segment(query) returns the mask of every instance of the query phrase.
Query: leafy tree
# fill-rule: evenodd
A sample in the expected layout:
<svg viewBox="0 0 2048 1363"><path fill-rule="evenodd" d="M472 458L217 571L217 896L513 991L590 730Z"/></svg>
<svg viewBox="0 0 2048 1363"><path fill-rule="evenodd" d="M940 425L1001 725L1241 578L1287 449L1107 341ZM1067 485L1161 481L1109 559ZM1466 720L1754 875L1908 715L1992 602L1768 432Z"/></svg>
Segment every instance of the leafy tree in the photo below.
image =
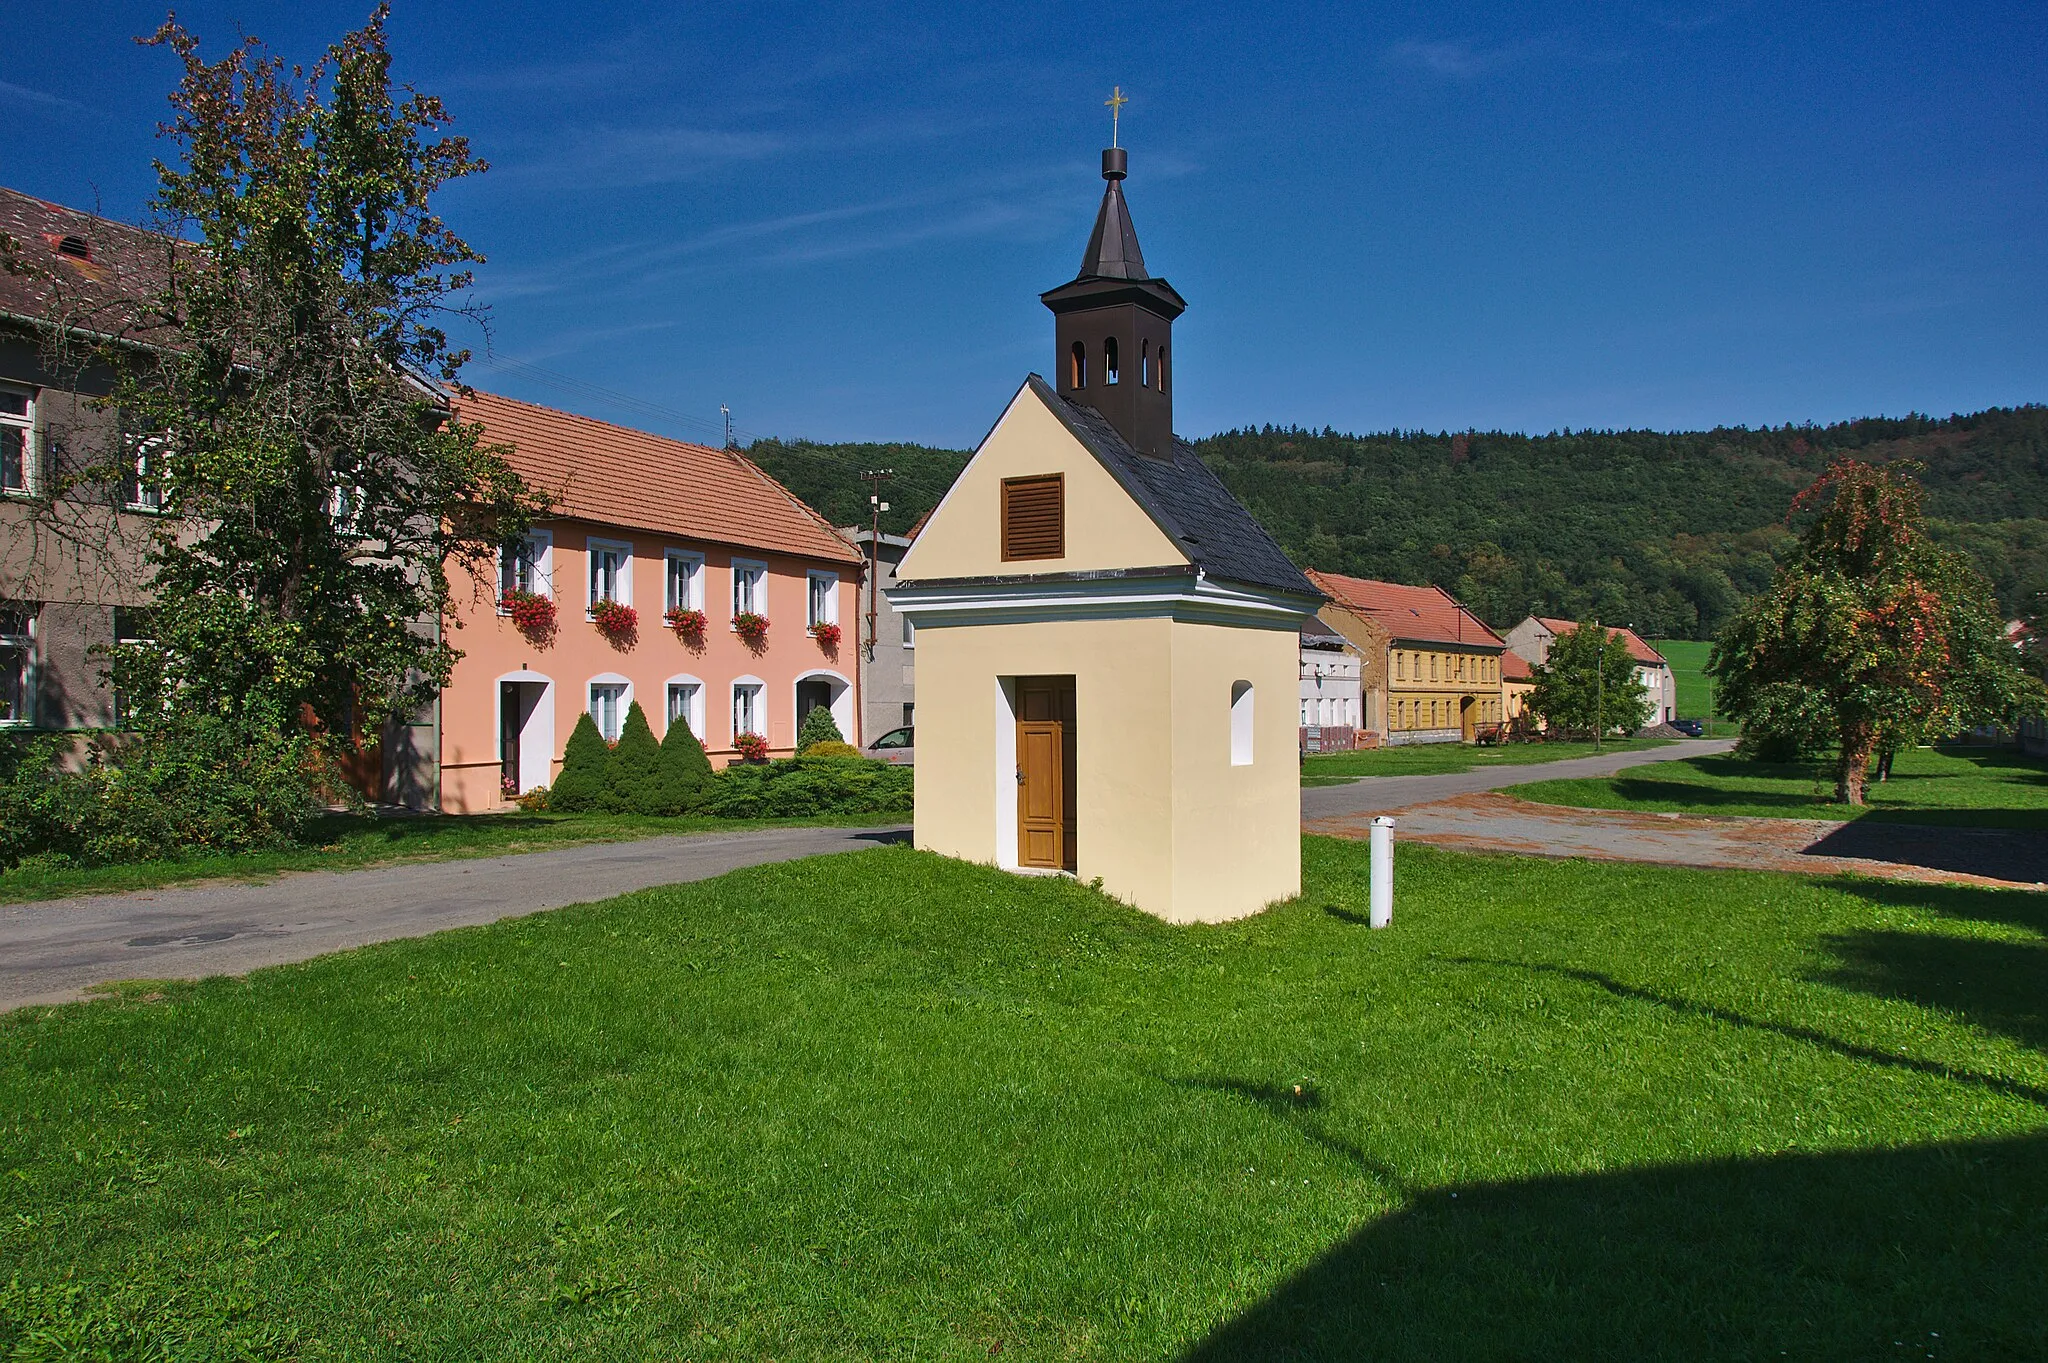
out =
<svg viewBox="0 0 2048 1363"><path fill-rule="evenodd" d="M1631 732L1645 724L1654 707L1625 643L1610 630L1590 625L1559 634L1551 643L1546 662L1532 668L1534 683L1527 706L1542 717L1551 729L1567 736Z"/></svg>
<svg viewBox="0 0 2048 1363"><path fill-rule="evenodd" d="M700 743L685 721L678 719L671 722L660 746L660 796L658 813L671 816L690 812L698 806L713 776L709 760Z"/></svg>
<svg viewBox="0 0 2048 1363"><path fill-rule="evenodd" d="M638 702L634 701L629 707L619 738L612 750L602 807L610 813L664 814L660 747Z"/></svg>
<svg viewBox="0 0 2048 1363"><path fill-rule="evenodd" d="M479 257L429 206L442 185L485 169L460 137L438 135L449 119L438 99L391 85L383 6L308 71L287 67L252 38L211 64L190 32L170 20L146 43L171 49L184 66L164 132L178 156L159 163L155 212L166 239L162 281L135 325L164 344L119 351L116 395L130 441L91 476L119 478L138 441L146 441L166 505L151 547L154 641L118 651L111 670L142 726L191 710L224 715L259 709L293 728L340 738L421 704L445 685L459 651L430 625L451 610L450 564L480 569L543 508L477 427L450 421L426 374L453 381L468 352L453 349L440 325Z"/></svg>
<svg viewBox="0 0 2048 1363"><path fill-rule="evenodd" d="M838 728L829 710L825 706L814 705L804 717L797 736L796 749L799 755L815 743L826 742L844 743L844 736Z"/></svg>
<svg viewBox="0 0 2048 1363"><path fill-rule="evenodd" d="M549 789L547 806L550 811L569 812L593 812L604 808L611 783L612 750L602 736L588 712L580 716L565 747L562 769Z"/></svg>
<svg viewBox="0 0 2048 1363"><path fill-rule="evenodd" d="M1989 585L1961 553L1939 546L1930 538L1922 509L1922 492L1912 465L1879 467L1844 459L1831 467L1795 500L1795 511L1814 513L1793 556L1722 632L1708 664L1717 681L1718 703L1727 713L1762 726L1825 725L1837 745L1836 799L1861 805L1872 753L1952 734L1974 723L2010 719L2018 707L2040 696L2039 684L2026 678L2004 632Z"/></svg>

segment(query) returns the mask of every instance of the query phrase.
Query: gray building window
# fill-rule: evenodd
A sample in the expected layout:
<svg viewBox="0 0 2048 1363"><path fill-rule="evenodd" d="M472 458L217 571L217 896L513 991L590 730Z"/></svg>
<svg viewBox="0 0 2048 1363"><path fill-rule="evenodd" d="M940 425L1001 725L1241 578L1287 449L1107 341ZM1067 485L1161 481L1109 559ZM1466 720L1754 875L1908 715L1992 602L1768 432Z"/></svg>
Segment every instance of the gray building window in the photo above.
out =
<svg viewBox="0 0 2048 1363"><path fill-rule="evenodd" d="M30 390L0 385L0 492L24 494L33 491L34 411L33 395Z"/></svg>
<svg viewBox="0 0 2048 1363"><path fill-rule="evenodd" d="M0 725L20 726L33 723L34 674L35 670L34 643L35 610L26 604L0 603Z"/></svg>

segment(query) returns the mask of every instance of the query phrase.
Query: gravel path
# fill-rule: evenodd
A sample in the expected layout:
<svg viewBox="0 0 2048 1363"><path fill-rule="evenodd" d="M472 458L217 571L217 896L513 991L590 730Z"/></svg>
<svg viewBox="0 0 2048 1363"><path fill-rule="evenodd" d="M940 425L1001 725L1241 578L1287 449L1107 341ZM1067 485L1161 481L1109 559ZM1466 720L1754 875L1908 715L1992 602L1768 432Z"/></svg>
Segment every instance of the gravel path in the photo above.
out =
<svg viewBox="0 0 2048 1363"><path fill-rule="evenodd" d="M77 999L91 985L122 979L185 979L238 973L370 943L493 921L666 884L706 879L742 867L873 846L903 839L908 830L872 828L786 828L651 838L481 859L408 863L348 872L296 874L257 884L216 884L0 906L0 1010Z"/></svg>

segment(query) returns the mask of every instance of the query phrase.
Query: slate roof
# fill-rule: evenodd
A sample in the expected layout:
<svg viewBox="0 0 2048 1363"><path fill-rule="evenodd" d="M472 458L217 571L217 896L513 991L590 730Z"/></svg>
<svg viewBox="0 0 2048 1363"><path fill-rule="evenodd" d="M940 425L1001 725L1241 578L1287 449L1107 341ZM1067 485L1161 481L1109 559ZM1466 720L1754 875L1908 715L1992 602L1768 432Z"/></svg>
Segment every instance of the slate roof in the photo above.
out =
<svg viewBox="0 0 2048 1363"><path fill-rule="evenodd" d="M1117 180L1112 179L1108 183L1093 231L1077 278L1149 279L1129 210Z"/></svg>
<svg viewBox="0 0 2048 1363"><path fill-rule="evenodd" d="M1380 624L1394 640L1506 648L1505 641L1447 593L1433 586L1415 586L1358 578L1309 569L1308 578L1340 606Z"/></svg>
<svg viewBox="0 0 2048 1363"><path fill-rule="evenodd" d="M44 201L15 190L0 188L0 230L18 245L10 269L0 266L0 311L42 323L54 323L81 330L147 339L136 327L141 304L160 294L173 252L182 246L171 237ZM59 249L68 237L72 250Z"/></svg>
<svg viewBox="0 0 2048 1363"><path fill-rule="evenodd" d="M1668 667L1668 661L1630 629L1618 627L1609 627L1609 639L1622 639L1626 645L1632 658L1640 663L1657 667ZM1544 617L1533 617L1554 635L1575 631L1580 627L1576 621Z"/></svg>
<svg viewBox="0 0 2048 1363"><path fill-rule="evenodd" d="M453 406L461 419L482 424L488 439L511 446L510 462L523 479L554 496L556 516L706 542L848 564L861 563L861 556L817 513L741 453L687 443L484 392L455 396Z"/></svg>
<svg viewBox="0 0 2048 1363"><path fill-rule="evenodd" d="M1211 578L1320 600L1323 594L1302 574L1267 532L1184 440L1175 439L1172 460L1147 457L1134 450L1113 425L1093 408L1062 397L1042 377L1032 373L1027 382L1037 396L1099 460L1197 568Z"/></svg>

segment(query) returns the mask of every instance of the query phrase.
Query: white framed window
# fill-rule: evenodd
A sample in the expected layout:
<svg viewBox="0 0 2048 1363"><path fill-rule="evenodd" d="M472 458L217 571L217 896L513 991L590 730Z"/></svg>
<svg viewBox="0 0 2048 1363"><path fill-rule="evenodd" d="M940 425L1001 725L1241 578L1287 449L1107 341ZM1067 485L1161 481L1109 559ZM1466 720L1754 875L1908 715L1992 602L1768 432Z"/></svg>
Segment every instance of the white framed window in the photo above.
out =
<svg viewBox="0 0 2048 1363"><path fill-rule="evenodd" d="M704 610L704 555L682 550L670 549L665 551L665 610L691 609Z"/></svg>
<svg viewBox="0 0 2048 1363"><path fill-rule="evenodd" d="M27 726L34 722L36 609L27 603L0 602L0 726Z"/></svg>
<svg viewBox="0 0 2048 1363"><path fill-rule="evenodd" d="M901 617L902 631L902 646L907 649L914 649L916 629L913 618L907 614Z"/></svg>
<svg viewBox="0 0 2048 1363"><path fill-rule="evenodd" d="M117 606L114 611L114 633L117 646L146 645L154 642L153 616L147 608ZM114 710L116 723L125 725L132 717L129 701L116 689L114 695Z"/></svg>
<svg viewBox="0 0 2048 1363"><path fill-rule="evenodd" d="M767 564L735 558L732 564L732 614L752 613L766 617Z"/></svg>
<svg viewBox="0 0 2048 1363"><path fill-rule="evenodd" d="M602 736L609 742L615 742L619 738L627 711L631 703L631 685L627 680L614 674L608 674L592 679L588 687L588 711Z"/></svg>
<svg viewBox="0 0 2048 1363"><path fill-rule="evenodd" d="M589 581L588 608L593 610L597 602L607 600L631 606L631 544L590 538L587 542L589 566Z"/></svg>
<svg viewBox="0 0 2048 1363"><path fill-rule="evenodd" d="M126 470L123 494L124 505L130 510L152 513L161 512L164 506L164 441L159 437L148 437L136 442Z"/></svg>
<svg viewBox="0 0 2048 1363"><path fill-rule="evenodd" d="M765 684L755 678L745 678L732 683L731 704L732 737L736 739L739 735L749 733L766 737Z"/></svg>
<svg viewBox="0 0 2048 1363"><path fill-rule="evenodd" d="M36 481L34 423L35 399L33 390L11 385L0 385L0 493L27 495L34 491Z"/></svg>
<svg viewBox="0 0 2048 1363"><path fill-rule="evenodd" d="M806 629L819 625L838 623L838 577L835 572L807 571Z"/></svg>
<svg viewBox="0 0 2048 1363"><path fill-rule="evenodd" d="M515 592L552 597L552 534L545 530L535 530L500 550L500 581L501 613L503 596Z"/></svg>
<svg viewBox="0 0 2048 1363"><path fill-rule="evenodd" d="M1249 681L1239 680L1232 683L1230 709L1231 765L1250 765L1253 760L1253 686Z"/></svg>
<svg viewBox="0 0 2048 1363"><path fill-rule="evenodd" d="M679 675L668 680L665 687L666 697L665 702L666 724L671 725L684 723L701 744L705 741L704 685L698 677L687 675Z"/></svg>

